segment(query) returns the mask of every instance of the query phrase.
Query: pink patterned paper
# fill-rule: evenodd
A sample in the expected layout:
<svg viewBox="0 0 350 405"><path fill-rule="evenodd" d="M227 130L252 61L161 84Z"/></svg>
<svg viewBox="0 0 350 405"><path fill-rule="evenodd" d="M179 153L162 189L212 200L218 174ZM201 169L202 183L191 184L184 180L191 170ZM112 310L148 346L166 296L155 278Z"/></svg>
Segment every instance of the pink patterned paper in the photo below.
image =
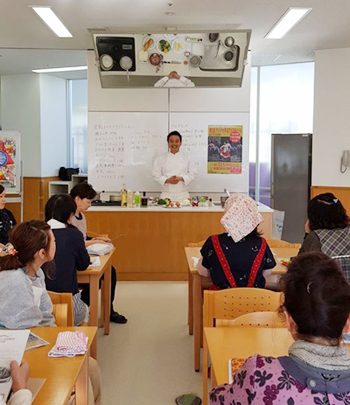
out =
<svg viewBox="0 0 350 405"><path fill-rule="evenodd" d="M87 350L87 339L85 334L81 331L72 332L66 331L68 332L60 332L57 338L56 343L49 353L49 357L59 357L64 356L69 357L73 357L77 355L85 354Z"/></svg>
<svg viewBox="0 0 350 405"><path fill-rule="evenodd" d="M221 223L236 243L252 232L263 220L262 215L258 212L258 208L256 203L253 199L246 195L236 193L227 199L225 205L225 213L221 220Z"/></svg>

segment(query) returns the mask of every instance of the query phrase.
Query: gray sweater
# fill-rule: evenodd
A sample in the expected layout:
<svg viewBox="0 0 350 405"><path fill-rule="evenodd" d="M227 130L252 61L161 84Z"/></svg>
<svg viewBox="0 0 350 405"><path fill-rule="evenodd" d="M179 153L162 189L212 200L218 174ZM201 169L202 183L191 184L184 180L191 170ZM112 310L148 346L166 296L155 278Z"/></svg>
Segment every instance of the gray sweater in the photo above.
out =
<svg viewBox="0 0 350 405"><path fill-rule="evenodd" d="M39 326L55 326L55 320L52 314L53 307L49 296L46 290L44 272L40 269L37 273L37 278L31 281L22 269L13 270L0 271L0 325L10 329L21 329ZM44 289L41 299L39 308L34 302L34 297L32 285Z"/></svg>

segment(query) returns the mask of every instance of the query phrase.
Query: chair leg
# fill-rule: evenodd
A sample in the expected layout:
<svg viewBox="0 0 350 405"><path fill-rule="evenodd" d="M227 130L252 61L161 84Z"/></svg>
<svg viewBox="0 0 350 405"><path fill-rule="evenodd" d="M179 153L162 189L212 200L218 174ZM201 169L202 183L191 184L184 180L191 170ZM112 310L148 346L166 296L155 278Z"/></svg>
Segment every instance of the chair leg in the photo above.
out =
<svg viewBox="0 0 350 405"><path fill-rule="evenodd" d="M207 344L205 336L204 337L203 357L203 405L207 405L208 403L208 351Z"/></svg>
<svg viewBox="0 0 350 405"><path fill-rule="evenodd" d="M193 279L192 275L190 271L188 271L188 316L189 334L192 335L193 335Z"/></svg>

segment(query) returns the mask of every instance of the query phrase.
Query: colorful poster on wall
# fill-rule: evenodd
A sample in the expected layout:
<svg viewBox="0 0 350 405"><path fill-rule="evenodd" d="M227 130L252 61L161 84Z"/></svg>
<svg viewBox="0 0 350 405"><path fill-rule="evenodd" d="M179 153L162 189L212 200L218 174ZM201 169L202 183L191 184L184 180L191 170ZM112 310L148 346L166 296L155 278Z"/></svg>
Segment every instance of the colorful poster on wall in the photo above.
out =
<svg viewBox="0 0 350 405"><path fill-rule="evenodd" d="M228 126L208 125L208 174L242 174L242 142L243 126L236 126L232 125Z"/></svg>
<svg viewBox="0 0 350 405"><path fill-rule="evenodd" d="M17 187L18 169L17 164L18 166L18 138L17 133L12 132L0 131L0 184L4 186L7 189L13 189ZM12 134L16 134L16 136L12 136Z"/></svg>

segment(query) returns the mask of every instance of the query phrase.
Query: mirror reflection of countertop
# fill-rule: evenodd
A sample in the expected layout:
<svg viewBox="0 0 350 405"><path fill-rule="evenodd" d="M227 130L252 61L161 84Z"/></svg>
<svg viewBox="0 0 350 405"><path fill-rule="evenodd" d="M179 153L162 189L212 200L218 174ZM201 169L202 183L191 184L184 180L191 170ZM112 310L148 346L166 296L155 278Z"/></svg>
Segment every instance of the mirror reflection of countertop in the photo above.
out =
<svg viewBox="0 0 350 405"><path fill-rule="evenodd" d="M189 212L193 213L200 212L208 212L206 213L215 212L222 212L224 211L222 207L216 204L214 207L199 207L183 206L180 208L165 208L162 206L152 206L137 208L122 208L118 206L102 206L92 206L89 208L89 212L175 212L179 213L184 212L188 213ZM258 202L259 212L264 213L273 213L273 209L263 204L259 203Z"/></svg>

